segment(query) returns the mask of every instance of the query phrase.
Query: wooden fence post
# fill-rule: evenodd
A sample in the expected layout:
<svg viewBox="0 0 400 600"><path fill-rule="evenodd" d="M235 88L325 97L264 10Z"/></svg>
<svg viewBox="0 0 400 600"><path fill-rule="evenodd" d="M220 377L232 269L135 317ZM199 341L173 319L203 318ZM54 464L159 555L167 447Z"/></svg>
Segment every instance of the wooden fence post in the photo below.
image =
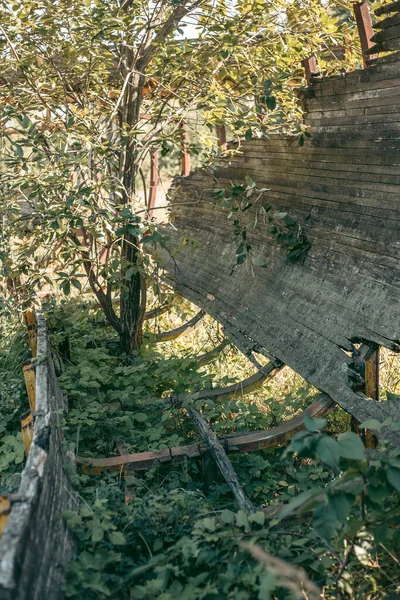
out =
<svg viewBox="0 0 400 600"><path fill-rule="evenodd" d="M181 166L182 164L181 173L182 176L188 176L190 172L190 156L188 150L188 146L189 142L187 124L183 119L180 123L182 142L182 159Z"/></svg>
<svg viewBox="0 0 400 600"><path fill-rule="evenodd" d="M32 361L28 361L23 364L22 370L24 377L27 392L30 408L34 412L36 408L36 379L34 366Z"/></svg>
<svg viewBox="0 0 400 600"><path fill-rule="evenodd" d="M31 350L31 352L34 359L37 353L37 328L36 317L34 309L27 309L25 313L25 320L27 327L28 331L29 343Z"/></svg>
<svg viewBox="0 0 400 600"><path fill-rule="evenodd" d="M216 125L216 133L218 141L218 145L221 149L222 150L226 150L227 146L226 128L225 125Z"/></svg>
<svg viewBox="0 0 400 600"><path fill-rule="evenodd" d="M311 77L317 75L317 66L316 57L314 56L310 56L302 61L303 66L305 70L305 75L307 83L307 85L310 85L311 79Z"/></svg>
<svg viewBox="0 0 400 600"><path fill-rule="evenodd" d="M366 0L362 0L364 1L356 3L353 6L354 13L357 25L361 46L364 68L367 66L367 59L372 59L377 57L377 55L368 55L366 51L374 45L374 44L371 40L374 34L369 8Z"/></svg>
<svg viewBox="0 0 400 600"><path fill-rule="evenodd" d="M31 409L21 416L21 431L24 447L26 457L28 456L30 448L32 443L34 432L34 419Z"/></svg>

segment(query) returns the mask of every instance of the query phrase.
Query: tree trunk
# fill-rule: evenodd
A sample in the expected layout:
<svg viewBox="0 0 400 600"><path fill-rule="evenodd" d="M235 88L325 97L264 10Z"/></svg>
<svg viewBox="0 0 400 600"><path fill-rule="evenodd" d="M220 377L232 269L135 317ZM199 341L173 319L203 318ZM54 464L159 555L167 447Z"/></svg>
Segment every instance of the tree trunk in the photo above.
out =
<svg viewBox="0 0 400 600"><path fill-rule="evenodd" d="M138 266L139 246L139 238L129 233L125 233L121 253L121 280L126 289L121 289L120 312L120 347L122 352L128 355L134 350L139 350L142 342L142 329L146 304L146 282L145 277ZM124 193L123 198L123 204L133 207L135 199L138 150L136 137L134 133L129 133L120 166ZM139 120L144 82L144 76L136 74L132 75L130 83L126 88L120 114L121 125L126 127L128 131L134 129ZM128 50L128 64L132 64L133 58L132 52ZM133 267L135 272L127 278L126 273Z"/></svg>

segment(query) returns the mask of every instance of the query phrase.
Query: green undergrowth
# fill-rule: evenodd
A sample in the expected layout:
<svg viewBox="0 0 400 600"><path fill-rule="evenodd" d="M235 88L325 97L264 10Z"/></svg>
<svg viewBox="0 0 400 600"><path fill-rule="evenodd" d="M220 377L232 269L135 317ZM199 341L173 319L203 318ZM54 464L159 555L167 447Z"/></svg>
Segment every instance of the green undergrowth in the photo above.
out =
<svg viewBox="0 0 400 600"><path fill-rule="evenodd" d="M22 366L31 356L25 327L21 323L21 318L8 316L0 320L0 494L15 491L18 487L20 479L20 473L25 459L20 428L20 416L29 409L29 405L22 373Z"/></svg>
<svg viewBox="0 0 400 600"><path fill-rule="evenodd" d="M63 515L77 540L77 555L68 568L66 595L70 599L245 600L309 598L300 580L285 575L284 564L306 572L326 599L379 600L399 592L400 567L396 556L399 540L400 452L382 448L379 454L366 461L360 438L349 431L349 417L338 409L329 414L327 421L307 419L307 430L297 434L287 447L229 455L244 490L257 508L252 516L239 510L225 481L215 473L210 485L207 459L195 458L178 463L168 462L137 472L106 472L95 477L78 470L73 479L80 502L80 510ZM218 435L267 429L289 419L309 405L317 391L286 367L276 377L253 393L219 401L188 399L181 409L151 404L150 399L229 384L254 374L255 367L232 346L227 346L210 364L199 368L196 357L216 346L222 339L218 324L206 316L193 334L160 345L145 342L141 356L119 357L113 331L106 327L100 312L89 305L69 304L45 307L53 347L63 360L60 382L68 397L70 410L63 423L66 450L72 448L79 457L117 457L119 442L124 442L125 451L135 453L200 442L185 407L196 406ZM176 327L196 313L187 302L176 304L170 313L146 324L150 335ZM11 370L4 381L1 411L11 415L8 430L15 434L19 413L3 411L3 397L24 398L23 381L13 359L14 375ZM4 345L4 357L9 353L24 361L28 348L19 325ZM246 543L254 544L284 562L269 569L251 555ZM276 519L266 519L263 509L282 506L286 506ZM396 376L388 372L399 367L392 364L390 369L383 368L385 380L397 385ZM8 482L19 466L7 464Z"/></svg>

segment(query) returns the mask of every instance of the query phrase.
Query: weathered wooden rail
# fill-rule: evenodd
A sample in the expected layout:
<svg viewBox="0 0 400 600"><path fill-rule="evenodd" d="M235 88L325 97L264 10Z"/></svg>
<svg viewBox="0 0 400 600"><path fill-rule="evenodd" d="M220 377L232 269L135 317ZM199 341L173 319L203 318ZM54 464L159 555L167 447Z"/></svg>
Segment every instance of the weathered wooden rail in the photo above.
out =
<svg viewBox="0 0 400 600"><path fill-rule="evenodd" d="M258 451L265 448L278 446L283 444L298 431L304 428L304 415L306 414L314 418L324 417L334 408L335 404L327 395L322 395L315 401L302 413L276 427L267 430L236 434L230 434L219 439L227 452L242 452ZM97 475L105 470L118 471L123 470L129 465L129 470L141 470L160 465L170 461L182 462L189 458L199 457L209 450L204 443L194 443L189 445L152 451L131 454L125 453L118 456L98 459L92 458L76 457L77 462L85 473Z"/></svg>
<svg viewBox="0 0 400 600"><path fill-rule="evenodd" d="M175 180L171 209L174 226L166 228L172 240L163 256L165 268L178 291L214 317L248 349L275 356L333 399L361 422L372 417L382 421L388 415L400 420L400 407L388 402L377 402L355 387L357 343L383 346L399 352L400 280L400 121L398 108L400 101L400 52L366 61L366 68L334 77L315 77L310 66L310 85L301 93L305 124L312 137L301 147L297 137L281 135L245 142L232 160L223 159L212 173L198 168L188 177ZM233 243L233 222L227 218L230 210L219 206L212 190L225 188L227 198L235 180L245 184L249 176L261 188L266 188L260 199L238 214L257 262L251 265L251 257L232 274L238 242ZM269 207L271 213L287 213L305 233L311 246L303 263L288 260L276 241L264 214ZM375 47L367 35L366 53L400 48L400 4L395 2L379 12L396 14L383 22ZM363 4L359 26L367 30ZM399 434L392 434L392 440L399 442ZM377 435L389 435L382 430Z"/></svg>
<svg viewBox="0 0 400 600"><path fill-rule="evenodd" d="M61 433L58 426L59 412L64 410L64 400L56 378L45 323L42 315L38 312L37 320L36 391L35 400L33 437L17 496L11 497L11 508L7 523L0 541L0 600L57 600L64 597L62 589L65 578L65 565L72 558L74 547L62 517L63 511L71 508L77 504L72 494L67 471L68 464L61 448Z"/></svg>

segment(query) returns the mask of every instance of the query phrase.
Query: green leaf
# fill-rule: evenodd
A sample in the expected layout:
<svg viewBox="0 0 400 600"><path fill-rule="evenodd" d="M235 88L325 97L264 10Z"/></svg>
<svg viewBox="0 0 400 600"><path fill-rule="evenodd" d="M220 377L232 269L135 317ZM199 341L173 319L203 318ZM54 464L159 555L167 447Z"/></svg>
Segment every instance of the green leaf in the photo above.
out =
<svg viewBox="0 0 400 600"><path fill-rule="evenodd" d="M365 458L364 454L365 448L363 443L360 437L356 434L352 432L347 432L338 436L338 440L339 448L341 456L344 458L356 460L364 460Z"/></svg>
<svg viewBox="0 0 400 600"><path fill-rule="evenodd" d="M258 596L258 600L271 600L272 596L272 592L277 588L278 584L278 580L275 574L271 573L267 573L261 576L260 582L260 586Z"/></svg>
<svg viewBox="0 0 400 600"><path fill-rule="evenodd" d="M82 288L80 281L76 279L71 279L71 283L76 289L81 290Z"/></svg>
<svg viewBox="0 0 400 600"><path fill-rule="evenodd" d="M202 519L202 521L201 521L205 529L206 529L211 532L214 532L216 529L216 521L215 517L209 517Z"/></svg>
<svg viewBox="0 0 400 600"><path fill-rule="evenodd" d="M114 531L109 533L109 538L112 544L115 545L122 545L126 544L126 540L124 536L121 532L117 531Z"/></svg>
<svg viewBox="0 0 400 600"><path fill-rule="evenodd" d="M243 264L246 260L247 256L246 254L242 254L237 256L236 264L239 265Z"/></svg>
<svg viewBox="0 0 400 600"><path fill-rule="evenodd" d="M315 419L311 417L307 414L305 414L304 419L304 424L307 430L311 432L316 432L320 430L325 426L327 422L326 419L321 419L315 418Z"/></svg>
<svg viewBox="0 0 400 600"><path fill-rule="evenodd" d="M295 512L300 514L304 508L308 508L314 499L321 495L322 490L317 488L313 488L303 492L296 496L286 505L282 509L279 514L277 518L281 520L287 516Z"/></svg>
<svg viewBox="0 0 400 600"><path fill-rule="evenodd" d="M248 518L249 522L253 522L258 524L261 526L263 526L265 522L265 515L263 511L257 511L257 512L250 514Z"/></svg>
<svg viewBox="0 0 400 600"><path fill-rule="evenodd" d="M269 110L273 111L274 110L275 110L277 104L276 99L274 96L268 96L266 99L266 104Z"/></svg>
<svg viewBox="0 0 400 600"><path fill-rule="evenodd" d="M148 415L146 413L138 412L140 413L135 413L132 415L135 420L139 422L144 422L148 419Z"/></svg>
<svg viewBox="0 0 400 600"><path fill-rule="evenodd" d="M236 523L238 527L244 527L247 532L249 529L249 521L248 516L244 510L239 510L236 515Z"/></svg>
<svg viewBox="0 0 400 600"><path fill-rule="evenodd" d="M395 468L393 467L389 467L387 471L387 479L389 483L396 491L400 493L400 469Z"/></svg>
<svg viewBox="0 0 400 600"><path fill-rule="evenodd" d="M226 509L224 510L223 510L220 516L221 520L226 524L231 524L233 521L235 517L235 513L234 512L227 509Z"/></svg>
<svg viewBox="0 0 400 600"><path fill-rule="evenodd" d="M319 440L317 445L316 450L318 456L324 463L329 465L336 468L339 464L341 455L339 445L337 441L330 437L324 436Z"/></svg>

